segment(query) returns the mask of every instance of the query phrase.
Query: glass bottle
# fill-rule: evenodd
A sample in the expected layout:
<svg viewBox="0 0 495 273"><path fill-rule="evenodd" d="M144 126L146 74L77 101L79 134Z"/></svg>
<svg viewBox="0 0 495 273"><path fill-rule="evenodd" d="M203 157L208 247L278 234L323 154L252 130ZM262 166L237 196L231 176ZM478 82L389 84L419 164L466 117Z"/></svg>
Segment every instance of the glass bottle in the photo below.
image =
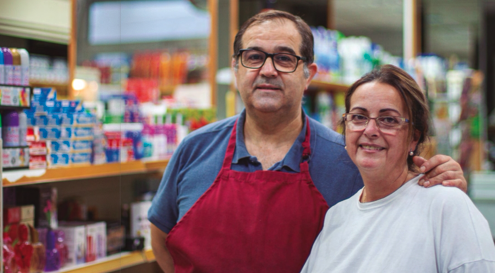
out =
<svg viewBox="0 0 495 273"><path fill-rule="evenodd" d="M60 256L58 251L56 247L55 248L56 241L55 234L53 230L49 230L47 233L46 257L45 272L49 272L56 271L60 269Z"/></svg>

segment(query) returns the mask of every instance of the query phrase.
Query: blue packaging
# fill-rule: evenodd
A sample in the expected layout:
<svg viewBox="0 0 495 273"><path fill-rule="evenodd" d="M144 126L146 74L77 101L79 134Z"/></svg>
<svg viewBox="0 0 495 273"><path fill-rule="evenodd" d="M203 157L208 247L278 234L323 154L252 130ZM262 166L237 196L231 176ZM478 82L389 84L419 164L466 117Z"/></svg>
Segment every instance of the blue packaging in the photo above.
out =
<svg viewBox="0 0 495 273"><path fill-rule="evenodd" d="M77 109L81 101L69 100L62 100L61 103L61 112L63 113L67 113L71 114L76 112L76 107Z"/></svg>
<svg viewBox="0 0 495 273"><path fill-rule="evenodd" d="M33 102L44 102L48 100L56 100L57 94L55 89L53 88L34 88L33 91L33 99L32 97Z"/></svg>
<svg viewBox="0 0 495 273"><path fill-rule="evenodd" d="M61 113L60 116L61 122L60 120L61 125L66 126L72 126L74 123L74 115L65 113Z"/></svg>
<svg viewBox="0 0 495 273"><path fill-rule="evenodd" d="M76 138L82 138L93 137L93 128L91 127L74 127L73 130L73 136ZM66 127L69 128L71 127Z"/></svg>
<svg viewBox="0 0 495 273"><path fill-rule="evenodd" d="M71 150L71 141L67 140L51 140L53 141L48 141L47 145L51 153L69 153Z"/></svg>
<svg viewBox="0 0 495 273"><path fill-rule="evenodd" d="M63 127L55 126L53 127L43 127L39 128L39 131L40 139L50 140L71 139L73 135L73 128L71 127Z"/></svg>
<svg viewBox="0 0 495 273"><path fill-rule="evenodd" d="M70 154L68 153L53 153L55 154L50 154L48 158L49 160L49 166L53 167L56 166L68 166L70 163Z"/></svg>
<svg viewBox="0 0 495 273"><path fill-rule="evenodd" d="M119 162L120 158L120 152L119 148L106 148L105 151L106 158L108 163L117 162Z"/></svg>
<svg viewBox="0 0 495 273"><path fill-rule="evenodd" d="M89 153L72 153L71 156L71 163L74 164L86 164L84 163L90 164L91 162L91 153L87 152Z"/></svg>
<svg viewBox="0 0 495 273"><path fill-rule="evenodd" d="M92 144L92 140L74 140L72 143L72 150L75 151L91 150Z"/></svg>
<svg viewBox="0 0 495 273"><path fill-rule="evenodd" d="M48 124L47 116L45 115L38 115L34 116L27 114L27 122L28 126L47 126Z"/></svg>
<svg viewBox="0 0 495 273"><path fill-rule="evenodd" d="M58 126L62 125L61 120L62 122L62 117L60 113L53 113L46 116L47 120L47 125L50 126Z"/></svg>
<svg viewBox="0 0 495 273"><path fill-rule="evenodd" d="M130 131L125 131L125 138L127 138L132 139L133 143L133 146L134 156L136 160L143 158L144 154L144 148L142 138L141 131L128 130Z"/></svg>
<svg viewBox="0 0 495 273"><path fill-rule="evenodd" d="M74 115L74 124L79 125L92 125L96 123L96 119L95 115L88 113L79 113Z"/></svg>

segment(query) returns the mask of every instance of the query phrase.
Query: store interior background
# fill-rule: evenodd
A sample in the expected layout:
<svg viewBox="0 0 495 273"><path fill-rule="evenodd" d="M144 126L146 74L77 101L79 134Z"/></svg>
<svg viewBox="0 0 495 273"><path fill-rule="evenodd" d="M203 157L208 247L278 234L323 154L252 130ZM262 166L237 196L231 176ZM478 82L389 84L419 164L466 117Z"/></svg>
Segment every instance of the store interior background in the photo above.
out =
<svg viewBox="0 0 495 273"><path fill-rule="evenodd" d="M88 83L94 79L99 82L97 91L88 87L84 89L88 94L77 90L68 82L39 84L38 86L55 86L60 97L94 99L103 94L121 94L125 92L125 84L120 83L136 71L132 66L134 54L186 49L198 55L199 63L203 55L213 57L210 64L198 69L193 81L205 83L212 93L208 102L214 110L217 121L243 109L242 104L232 87L232 76L229 72L232 50L233 33L242 23L255 14L265 9L278 9L290 12L301 17L311 26L338 30L347 37L354 36L365 36L391 54L400 57L404 55L404 0L213 0L142 0L45 0L64 5L59 10L45 11L47 16L53 16L62 21L60 29L50 37L12 30L8 26L7 16L0 11L0 47L26 48L31 54L49 56L51 62L56 59L66 62L68 79L85 79ZM480 108L481 122L478 146L479 159L478 168L465 170L470 186L469 195L488 220L495 235L495 34L495 1L429 0L410 0L417 4L417 21L418 29L416 40L418 53L435 54L444 59L450 68L459 63L484 74L484 79L480 87L482 98ZM177 2L186 2L194 5L199 13L211 15L210 33L202 37L196 37L164 39L149 37L142 41L131 41L122 38L125 42L91 43L92 20L91 16L95 6L112 3L114 12L123 6L152 2L159 5ZM154 164L151 170L131 172L126 172L127 165L123 165L122 169L108 175L65 179L60 178L31 185L18 184L13 186L3 178L4 196L13 189L17 192L23 191L24 187L57 187L58 201L71 200L89 210L91 216L86 220L106 220L122 224L129 221L129 204L148 199L159 184L165 164ZM101 72L93 66L97 57L105 58L115 53L119 56L128 56L132 63L120 72L122 77L115 76L109 84L100 82ZM113 272L160 272L151 252L145 251L139 261L122 258L121 266ZM114 17L108 19L122 35L128 33L118 21L131 24L133 20L147 20L146 16L124 18L127 14L116 12ZM36 13L34 0L19 0L18 4L24 6L16 9L28 13ZM163 29L174 28L174 20L163 18L154 22L149 18L151 24L166 22L171 25L163 25ZM168 86L158 86L160 95L170 96L176 91ZM0 0L0 10L4 7L15 8L9 0ZM75 32L70 29L71 19L75 22ZM77 7L71 10L70 3L77 3ZM119 34L114 32L115 41L119 41ZM71 55L76 67L71 69ZM216 8L213 12L211 2L216 2ZM310 95L313 101L316 93ZM71 48L71 40L76 42Z"/></svg>

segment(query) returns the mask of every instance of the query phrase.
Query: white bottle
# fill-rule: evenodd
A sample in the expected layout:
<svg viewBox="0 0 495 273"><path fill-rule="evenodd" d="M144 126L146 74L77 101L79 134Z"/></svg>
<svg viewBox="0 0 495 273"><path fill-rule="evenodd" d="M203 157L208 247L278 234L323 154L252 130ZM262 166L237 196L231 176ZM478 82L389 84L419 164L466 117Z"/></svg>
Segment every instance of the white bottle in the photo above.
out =
<svg viewBox="0 0 495 273"><path fill-rule="evenodd" d="M26 139L27 133L27 115L23 112L25 111L21 111L18 115L19 119L19 145L22 146L27 146L28 144Z"/></svg>
<svg viewBox="0 0 495 273"><path fill-rule="evenodd" d="M21 64L21 85L25 86L29 86L29 80L30 78L29 73L30 73L29 69L30 65L29 60L29 54L26 49L20 48L22 49L18 49L18 53L20 54Z"/></svg>

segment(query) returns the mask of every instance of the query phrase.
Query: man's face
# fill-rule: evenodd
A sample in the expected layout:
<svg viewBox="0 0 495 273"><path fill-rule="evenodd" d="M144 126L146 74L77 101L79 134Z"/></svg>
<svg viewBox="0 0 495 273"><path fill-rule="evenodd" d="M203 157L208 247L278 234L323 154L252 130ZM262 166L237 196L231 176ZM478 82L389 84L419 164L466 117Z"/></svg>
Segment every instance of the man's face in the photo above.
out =
<svg viewBox="0 0 495 273"><path fill-rule="evenodd" d="M239 59L238 69L235 73L238 89L248 111L257 111L261 113L296 113L294 111L300 111L303 92L308 86L312 78L316 72L316 65L312 64L308 66L310 76L306 78L303 71L304 64L302 60L299 61L297 68L293 73L278 72L273 65L272 58L267 58L263 66L257 69L252 69L244 67ZM242 49L257 49L269 53L289 53L301 56L300 49L302 39L293 22L283 19L282 21L278 20L267 21L250 27L247 29L242 38ZM235 60L232 60L232 65L235 66Z"/></svg>

